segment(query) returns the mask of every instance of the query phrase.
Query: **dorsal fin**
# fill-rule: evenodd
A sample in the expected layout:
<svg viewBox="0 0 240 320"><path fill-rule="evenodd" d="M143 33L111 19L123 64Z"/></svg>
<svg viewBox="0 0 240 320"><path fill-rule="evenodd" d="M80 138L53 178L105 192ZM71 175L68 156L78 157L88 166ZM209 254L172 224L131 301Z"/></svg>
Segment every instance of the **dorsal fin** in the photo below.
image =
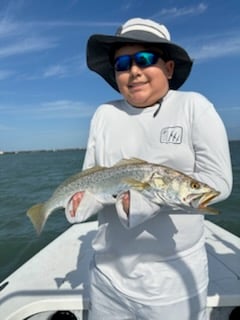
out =
<svg viewBox="0 0 240 320"><path fill-rule="evenodd" d="M86 176L108 168L109 167L95 166L94 167L87 169L84 170L68 178L64 183L70 183L78 179ZM146 164L147 162L141 159L135 158L132 158L128 159L123 159L116 163L113 167L118 167L130 165Z"/></svg>
<svg viewBox="0 0 240 320"><path fill-rule="evenodd" d="M71 176L62 183L66 184L71 183L75 181L80 178L82 178L90 174L92 174L99 171L103 170L106 167L96 166L95 167L89 168L77 173L76 174Z"/></svg>
<svg viewBox="0 0 240 320"><path fill-rule="evenodd" d="M86 169L81 172L82 176L83 176L93 173L103 170L105 167L98 166L94 166L94 167L87 169Z"/></svg>

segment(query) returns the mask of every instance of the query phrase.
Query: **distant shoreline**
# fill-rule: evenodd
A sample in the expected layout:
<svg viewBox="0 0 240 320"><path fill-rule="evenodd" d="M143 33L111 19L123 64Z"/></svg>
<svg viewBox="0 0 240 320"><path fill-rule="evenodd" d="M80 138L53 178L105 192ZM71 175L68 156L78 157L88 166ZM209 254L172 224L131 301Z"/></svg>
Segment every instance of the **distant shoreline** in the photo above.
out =
<svg viewBox="0 0 240 320"><path fill-rule="evenodd" d="M58 152L75 151L84 151L87 149L85 148L68 148L66 149L50 149L30 150L11 151L0 151L0 155L12 154L27 153L35 153L52 152Z"/></svg>
<svg viewBox="0 0 240 320"><path fill-rule="evenodd" d="M85 148L74 148L56 149L48 149L30 150L26 150L12 151L8 151L0 150L0 157L1 155L10 154L27 153L45 152L55 152L72 151L84 151L86 150L86 146ZM240 140L229 140L229 143L239 143L240 141Z"/></svg>

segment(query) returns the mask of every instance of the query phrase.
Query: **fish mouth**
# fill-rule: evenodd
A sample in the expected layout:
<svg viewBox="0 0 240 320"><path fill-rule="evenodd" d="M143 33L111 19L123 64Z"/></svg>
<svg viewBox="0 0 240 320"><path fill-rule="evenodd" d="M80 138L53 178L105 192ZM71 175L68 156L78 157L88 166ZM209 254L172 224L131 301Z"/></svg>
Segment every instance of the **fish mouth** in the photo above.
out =
<svg viewBox="0 0 240 320"><path fill-rule="evenodd" d="M206 208L210 201L216 197L220 194L220 192L213 190L215 191L210 191L200 195L195 195L190 202L191 207L198 209L201 209Z"/></svg>

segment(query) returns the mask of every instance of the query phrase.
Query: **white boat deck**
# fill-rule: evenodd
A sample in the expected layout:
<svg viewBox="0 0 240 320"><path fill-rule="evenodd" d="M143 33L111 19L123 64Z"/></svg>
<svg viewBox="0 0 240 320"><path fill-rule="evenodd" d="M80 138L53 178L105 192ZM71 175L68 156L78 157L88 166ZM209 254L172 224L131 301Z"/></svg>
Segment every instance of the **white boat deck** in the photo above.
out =
<svg viewBox="0 0 240 320"><path fill-rule="evenodd" d="M70 228L11 275L0 284L0 319L9 320L22 320L32 315L43 312L62 310L82 310L87 309L88 303L88 265L92 255L91 244L97 225L97 221L75 225ZM240 306L240 238L239 238L206 220L206 235L210 278L208 299L207 303L209 308L213 308L217 307L226 308Z"/></svg>

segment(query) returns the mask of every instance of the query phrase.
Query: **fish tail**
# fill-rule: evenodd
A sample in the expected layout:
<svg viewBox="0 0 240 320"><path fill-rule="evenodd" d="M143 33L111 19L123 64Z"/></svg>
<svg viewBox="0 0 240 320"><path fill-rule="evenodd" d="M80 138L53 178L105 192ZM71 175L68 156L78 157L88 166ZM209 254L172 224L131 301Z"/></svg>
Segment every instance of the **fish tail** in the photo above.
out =
<svg viewBox="0 0 240 320"><path fill-rule="evenodd" d="M33 206L27 211L27 215L30 219L38 235L40 235L41 232L44 226L47 219L47 214L45 209L44 211L44 203L40 203Z"/></svg>

